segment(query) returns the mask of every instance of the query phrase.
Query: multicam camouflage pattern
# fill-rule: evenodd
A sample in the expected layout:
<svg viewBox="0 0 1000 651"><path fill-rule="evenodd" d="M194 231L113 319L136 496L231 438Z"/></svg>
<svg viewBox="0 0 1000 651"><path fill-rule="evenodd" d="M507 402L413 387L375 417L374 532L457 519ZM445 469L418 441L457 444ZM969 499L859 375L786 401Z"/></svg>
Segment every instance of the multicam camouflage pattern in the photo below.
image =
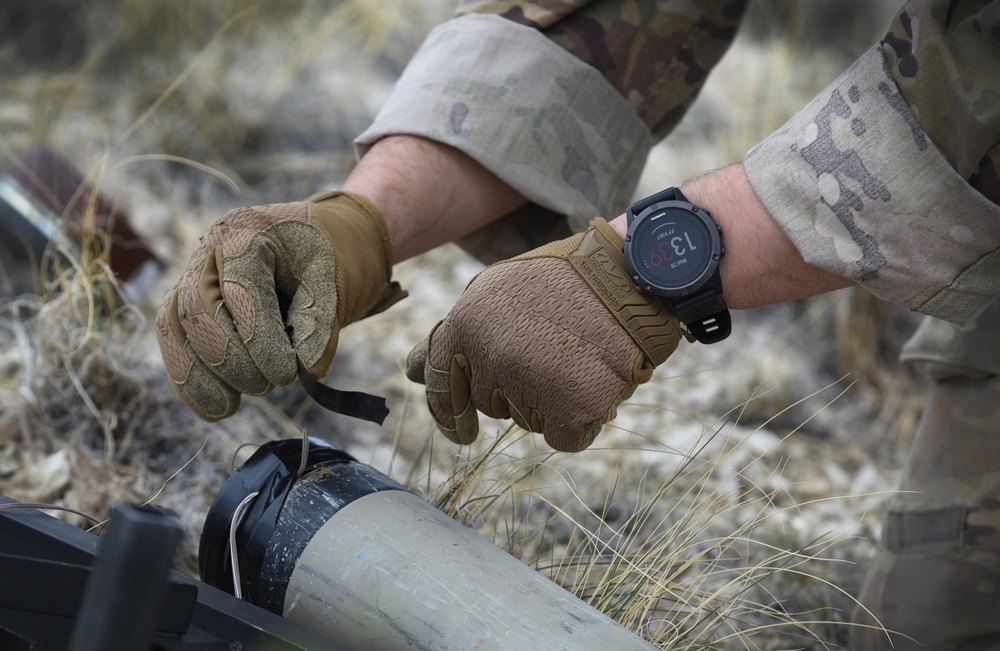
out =
<svg viewBox="0 0 1000 651"><path fill-rule="evenodd" d="M751 151L745 161L746 171L759 197L810 263L853 279L883 298L964 325L1000 294L1000 188L996 171L1000 148L1000 2L921 0L907 3L882 43L870 50L784 126Z"/></svg>
<svg viewBox="0 0 1000 651"><path fill-rule="evenodd" d="M457 146L514 187L535 204L465 239L461 244L487 263L504 259L586 228L593 216L618 216L631 201L651 146L674 126L700 90L709 71L729 47L747 0L693 0L682 2L595 0L516 2L466 0L459 5L458 17L434 30L402 76L372 126L357 139L359 154L380 137L395 133L419 135Z"/></svg>
<svg viewBox="0 0 1000 651"><path fill-rule="evenodd" d="M935 382L905 469L901 492L890 501L878 554L853 616L850 648L860 651L920 651L1000 650L1000 522L1000 378L955 376Z"/></svg>
<svg viewBox="0 0 1000 651"><path fill-rule="evenodd" d="M776 133L749 153L745 164L760 198L811 263L854 279L885 299L958 323L967 323L1000 293L1000 111L1000 2L981 0L912 0L900 11L884 40ZM462 242L486 262L509 257L584 227L593 215L617 216L630 201L650 147L676 124L731 41L746 4L743 0L670 2L640 0L462 0L457 18L436 29L416 56L373 125L358 140L359 153L384 134L407 133L437 139L465 151L535 203Z"/></svg>
<svg viewBox="0 0 1000 651"><path fill-rule="evenodd" d="M711 70L729 47L741 22L748 0L692 0L688 2L664 2L660 0L638 0L631 2L616 0L556 0L548 2L526 2L522 0L462 0L457 11L459 15L475 12L495 14L538 30L580 60L598 70L633 106L658 141L672 130L695 98Z"/></svg>
<svg viewBox="0 0 1000 651"><path fill-rule="evenodd" d="M895 83L920 122L920 127L959 175L994 203L1000 204L1000 129L997 108L1000 104L1000 3L988 0L932 1L909 1L896 17L882 42L882 50Z"/></svg>
<svg viewBox="0 0 1000 651"><path fill-rule="evenodd" d="M972 324L963 328L941 320L928 317L921 324L917 331L904 346L900 356L906 361L923 365L932 376L938 378L959 375L970 379L991 375L1000 375L1000 300L997 300L978 316ZM1000 421L995 427L1000 433Z"/></svg>
<svg viewBox="0 0 1000 651"><path fill-rule="evenodd" d="M638 117L633 107L594 69L579 62L535 30L493 15L467 14L434 29L402 75L374 123L357 141L362 155L366 146L383 136L398 133L418 135L449 144L470 155L533 202L568 216L574 230L583 230L591 218L628 203L652 143L651 133ZM522 253L508 247L503 254ZM518 235L520 229L510 229L508 235ZM551 220L542 221L551 230Z"/></svg>

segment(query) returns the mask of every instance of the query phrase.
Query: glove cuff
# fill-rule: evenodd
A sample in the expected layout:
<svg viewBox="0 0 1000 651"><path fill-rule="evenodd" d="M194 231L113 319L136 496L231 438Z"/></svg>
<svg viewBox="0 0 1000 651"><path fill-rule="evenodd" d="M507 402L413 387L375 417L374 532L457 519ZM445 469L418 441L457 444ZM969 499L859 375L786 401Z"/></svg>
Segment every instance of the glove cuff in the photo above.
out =
<svg viewBox="0 0 1000 651"><path fill-rule="evenodd" d="M505 262L545 257L564 259L570 263L629 334L653 365L658 365L667 359L676 348L681 336L693 342L693 337L680 328L678 321L657 298L640 292L629 277L622 248L623 240L603 218L594 218L588 230L565 239L556 241L515 257Z"/></svg>
<svg viewBox="0 0 1000 651"><path fill-rule="evenodd" d="M681 337L685 335L676 319L657 298L640 292L629 277L622 250L623 240L604 219L595 218L573 251L568 254L567 259L631 336L646 356L654 365L658 365L667 359L676 348Z"/></svg>
<svg viewBox="0 0 1000 651"><path fill-rule="evenodd" d="M391 281L393 258L391 243L384 220L377 208L361 195L340 191L332 191L308 198L310 207L309 222L324 232L334 249L336 261L336 282L338 290L338 326L342 326L383 311L407 295L398 283Z"/></svg>

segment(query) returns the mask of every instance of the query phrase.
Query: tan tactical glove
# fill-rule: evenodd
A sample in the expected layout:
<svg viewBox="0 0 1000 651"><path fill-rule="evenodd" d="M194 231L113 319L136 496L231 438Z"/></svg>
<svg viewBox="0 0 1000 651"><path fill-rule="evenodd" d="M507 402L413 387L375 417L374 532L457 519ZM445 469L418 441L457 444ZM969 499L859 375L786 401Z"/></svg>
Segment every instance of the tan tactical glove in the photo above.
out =
<svg viewBox="0 0 1000 651"><path fill-rule="evenodd" d="M241 208L226 213L206 232L176 287L166 296L156 319L157 336L169 375L179 395L205 420L216 420L233 414L239 406L241 394L263 395L276 386L288 385L297 375L296 355L317 379L327 373L336 349L340 327L381 311L406 295L391 279L392 254L386 227L377 209L360 196L336 191L302 202Z"/></svg>
<svg viewBox="0 0 1000 651"><path fill-rule="evenodd" d="M407 375L413 381L425 383L428 406L442 433L460 445L473 442L478 436L478 410L493 418L511 418L523 429L543 433L546 443L560 451L578 451L588 447L638 385L650 379L654 367L672 354L683 334L676 319L656 299L639 292L629 278L622 253L622 240L605 220L596 219L588 231L488 267L473 280L449 314L407 358Z"/></svg>

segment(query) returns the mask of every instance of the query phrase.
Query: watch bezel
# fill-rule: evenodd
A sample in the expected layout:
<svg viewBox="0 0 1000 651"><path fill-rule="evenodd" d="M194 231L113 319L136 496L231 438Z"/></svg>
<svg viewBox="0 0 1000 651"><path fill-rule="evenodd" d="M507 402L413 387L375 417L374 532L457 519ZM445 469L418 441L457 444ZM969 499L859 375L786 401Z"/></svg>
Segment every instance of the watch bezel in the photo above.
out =
<svg viewBox="0 0 1000 651"><path fill-rule="evenodd" d="M715 274L722 256L722 243L718 227L707 211L689 202L681 200L666 200L651 204L634 217L628 227L623 249L630 277L638 288L645 293L669 299L683 298L697 292L710 283ZM707 260L701 272L694 280L679 286L665 286L651 280L642 273L642 265L637 264L632 245L636 231L646 222L656 217L657 213L664 212L669 209L680 209L700 220L707 230L710 244Z"/></svg>

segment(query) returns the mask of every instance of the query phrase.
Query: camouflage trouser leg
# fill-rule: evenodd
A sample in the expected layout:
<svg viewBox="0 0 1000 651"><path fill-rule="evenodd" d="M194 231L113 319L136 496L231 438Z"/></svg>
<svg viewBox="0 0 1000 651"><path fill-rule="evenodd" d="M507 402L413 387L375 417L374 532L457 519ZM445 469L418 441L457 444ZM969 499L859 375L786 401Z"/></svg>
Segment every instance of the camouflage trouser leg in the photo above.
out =
<svg viewBox="0 0 1000 651"><path fill-rule="evenodd" d="M890 635L874 628L852 627L850 648L863 651L920 649L924 651L950 650L973 651L1000 650L1000 301L996 302L965 332L941 321L927 320L903 350L903 358L925 364L934 383L903 476L900 494L891 500L883 529L880 550L859 599L862 605L854 615L854 624L900 631L904 635Z"/></svg>

